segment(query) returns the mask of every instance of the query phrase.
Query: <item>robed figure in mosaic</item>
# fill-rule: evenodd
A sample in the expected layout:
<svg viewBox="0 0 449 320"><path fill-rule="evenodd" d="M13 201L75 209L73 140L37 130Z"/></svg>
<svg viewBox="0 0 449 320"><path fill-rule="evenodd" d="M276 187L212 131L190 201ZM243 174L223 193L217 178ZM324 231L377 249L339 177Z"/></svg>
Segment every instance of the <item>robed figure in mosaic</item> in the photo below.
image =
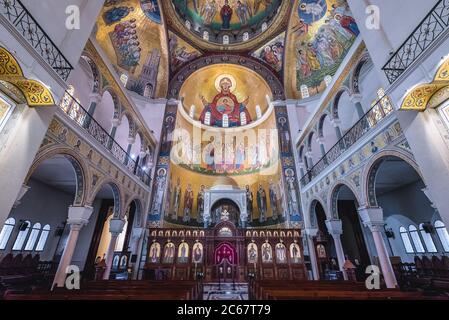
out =
<svg viewBox="0 0 449 320"><path fill-rule="evenodd" d="M248 184L246 187L247 208L248 220L248 222L250 222L251 223L253 219L252 214L253 216L253 194Z"/></svg>
<svg viewBox="0 0 449 320"><path fill-rule="evenodd" d="M204 221L203 217L204 213L204 193L205 187L206 186L202 185L197 197L197 203L198 211L197 222L199 223L203 223Z"/></svg>
<svg viewBox="0 0 449 320"><path fill-rule="evenodd" d="M172 219L177 221L179 209L180 205L181 197L181 189L180 180L178 177L177 182L177 183L174 189L173 196L173 204Z"/></svg>
<svg viewBox="0 0 449 320"><path fill-rule="evenodd" d="M204 106L200 119L201 123L205 123L206 118L206 114L210 113L210 126L223 127L223 116L225 115L228 117L229 127L241 126L241 114L244 113L246 118L246 124L251 122L251 116L246 107L249 101L249 97L242 102L239 102L236 96L232 92L235 88L236 85L231 76L221 76L217 78L216 84L217 90L221 92L213 98L212 102L208 102L204 96L200 97Z"/></svg>
<svg viewBox="0 0 449 320"><path fill-rule="evenodd" d="M189 184L186 190L184 198L184 210L183 221L185 222L189 222L191 218L191 214L192 212L194 195L193 193L192 186Z"/></svg>
<svg viewBox="0 0 449 320"><path fill-rule="evenodd" d="M259 185L259 188L257 194L257 201L259 212L260 217L259 220L262 223L266 221L267 203L267 198L266 193L262 185Z"/></svg>

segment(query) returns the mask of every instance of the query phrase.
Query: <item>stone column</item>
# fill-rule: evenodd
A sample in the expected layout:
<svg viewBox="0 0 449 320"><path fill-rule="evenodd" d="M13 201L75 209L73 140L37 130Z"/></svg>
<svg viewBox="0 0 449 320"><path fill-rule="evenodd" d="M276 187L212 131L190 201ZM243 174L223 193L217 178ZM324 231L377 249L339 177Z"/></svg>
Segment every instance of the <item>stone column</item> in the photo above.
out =
<svg viewBox="0 0 449 320"><path fill-rule="evenodd" d="M369 228L372 234L381 267L382 273L384 277L387 288L396 288L397 284L396 278L394 272L382 234L383 226L384 228L385 223L383 219L383 209L379 207L362 207L358 209L359 214L364 225Z"/></svg>
<svg viewBox="0 0 449 320"><path fill-rule="evenodd" d="M115 139L115 135L118 127L121 123L122 122L118 119L113 119L112 122L112 128L110 132L110 136L111 138L108 143L108 148L111 149L113 144L113 139Z"/></svg>
<svg viewBox="0 0 449 320"><path fill-rule="evenodd" d="M132 146L135 142L136 138L134 137L128 137L128 145L126 151L129 156L132 157L131 150L132 150ZM126 166L127 164L128 166L130 159L127 158L125 162ZM131 158L131 160L135 161L138 158ZM137 164L136 165L137 167Z"/></svg>
<svg viewBox="0 0 449 320"><path fill-rule="evenodd" d="M21 203L22 198L24 197L27 192L32 188L28 186L24 184L23 184L18 194L14 204L13 207L13 209L17 208Z"/></svg>
<svg viewBox="0 0 449 320"><path fill-rule="evenodd" d="M338 140L342 139L342 134L340 126L341 122L339 119L332 119L331 122L334 128L336 133L337 139Z"/></svg>
<svg viewBox="0 0 449 320"><path fill-rule="evenodd" d="M132 266L133 270L133 279L137 279L138 272L139 266L139 262L141 259L141 252L139 252L139 248L141 247L141 243L145 232L145 229L141 227L137 227L139 228L133 228L131 235L130 244L130 250L132 255L137 255L137 259L135 264Z"/></svg>
<svg viewBox="0 0 449 320"><path fill-rule="evenodd" d="M363 118L365 114L363 107L361 103L362 99L362 95L358 94L354 94L350 96L350 99L352 103L353 103L356 109L359 119Z"/></svg>
<svg viewBox="0 0 449 320"><path fill-rule="evenodd" d="M306 158L306 159L308 163L309 170L313 168L314 164L313 161L313 156L312 152L309 151L305 154Z"/></svg>
<svg viewBox="0 0 449 320"><path fill-rule="evenodd" d="M317 141L320 147L321 154L323 158L326 154L325 145L325 141L324 137L320 137L316 139L318 140Z"/></svg>
<svg viewBox="0 0 449 320"><path fill-rule="evenodd" d="M318 281L320 278L317 259L316 253L315 246L313 239L317 235L318 231L318 229L312 228L307 228L304 230L307 238L308 245L310 258L314 280Z"/></svg>
<svg viewBox="0 0 449 320"><path fill-rule="evenodd" d="M125 224L125 221L121 219L116 218L112 218L110 222L109 230L111 234L111 238L106 255L106 268L103 279L105 280L109 280L111 270L112 266L115 249L118 237L122 232Z"/></svg>
<svg viewBox="0 0 449 320"><path fill-rule="evenodd" d="M343 233L342 225L342 221L340 220L334 219L336 220L327 220L326 223L327 228L329 233L332 237L334 241L335 246L339 265L340 270L343 274L344 278L344 280L348 280L347 274L345 268L344 270L345 261L346 261L344 252L341 240L341 236Z"/></svg>
<svg viewBox="0 0 449 320"><path fill-rule="evenodd" d="M70 226L70 231L65 248L60 261L53 283L52 288L56 287L64 287L67 274L66 273L67 267L69 267L72 261L72 259L76 246L79 235L79 233L83 226L88 224L90 218L93 212L93 208L88 206L84 207L75 207L71 206L69 209L67 224Z"/></svg>
<svg viewBox="0 0 449 320"><path fill-rule="evenodd" d="M90 104L88 110L89 115L93 118L94 118L94 114L97 107L101 102L102 98L102 97L100 94L96 93L92 93L89 98L90 98ZM84 128L88 128L89 127L91 122L91 118L87 116L84 122Z"/></svg>

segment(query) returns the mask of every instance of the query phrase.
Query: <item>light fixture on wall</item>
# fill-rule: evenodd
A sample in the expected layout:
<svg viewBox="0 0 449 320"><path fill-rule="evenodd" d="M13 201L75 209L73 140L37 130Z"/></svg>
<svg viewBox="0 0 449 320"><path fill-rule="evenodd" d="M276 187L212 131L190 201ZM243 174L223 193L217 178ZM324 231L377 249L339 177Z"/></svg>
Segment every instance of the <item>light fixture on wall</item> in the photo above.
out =
<svg viewBox="0 0 449 320"><path fill-rule="evenodd" d="M385 233L387 237L387 238L391 239L395 239L395 235L394 231L390 228L386 229L388 228L385 228Z"/></svg>

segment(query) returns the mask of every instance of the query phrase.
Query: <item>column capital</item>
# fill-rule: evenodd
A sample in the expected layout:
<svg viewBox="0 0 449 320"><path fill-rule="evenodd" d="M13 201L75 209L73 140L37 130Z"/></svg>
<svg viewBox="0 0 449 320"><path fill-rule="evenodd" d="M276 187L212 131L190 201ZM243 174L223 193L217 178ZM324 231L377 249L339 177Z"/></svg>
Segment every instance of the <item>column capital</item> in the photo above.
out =
<svg viewBox="0 0 449 320"><path fill-rule="evenodd" d="M372 232L377 232L382 230L385 224L383 214L383 209L380 207L359 207L358 212L363 224L368 227L369 227Z"/></svg>
<svg viewBox="0 0 449 320"><path fill-rule="evenodd" d="M115 119L112 119L112 123L113 127L117 127L121 124L121 120L117 118L113 118Z"/></svg>
<svg viewBox="0 0 449 320"><path fill-rule="evenodd" d="M312 237L316 237L318 232L318 228L305 228L304 231L307 236Z"/></svg>
<svg viewBox="0 0 449 320"><path fill-rule="evenodd" d="M76 225L81 227L88 224L91 216L93 212L93 207L87 206L83 207L79 207L71 206L70 205L68 215L67 224L71 225L71 229L72 228Z"/></svg>
<svg viewBox="0 0 449 320"><path fill-rule="evenodd" d="M128 143L132 145L133 144L135 143L136 139L136 137L128 137Z"/></svg>
<svg viewBox="0 0 449 320"><path fill-rule="evenodd" d="M363 98L364 97L360 94L352 94L350 97L350 101L355 104L357 103L361 103Z"/></svg>
<svg viewBox="0 0 449 320"><path fill-rule="evenodd" d="M340 236L343 234L342 221L343 220L337 219L333 219L331 220L327 220L325 221L329 234L330 234L334 237L335 236Z"/></svg>
<svg viewBox="0 0 449 320"><path fill-rule="evenodd" d="M324 145L325 143L325 138L320 136L320 138L319 136L316 140L318 144L320 144Z"/></svg>
<svg viewBox="0 0 449 320"><path fill-rule="evenodd" d="M334 118L330 120L330 121L334 128L337 127L339 127L341 124L341 120L337 118Z"/></svg>
<svg viewBox="0 0 449 320"><path fill-rule="evenodd" d="M110 223L109 230L111 234L117 236L121 234L123 230L125 223L125 221L121 219L118 218L114 218L110 220Z"/></svg>
<svg viewBox="0 0 449 320"><path fill-rule="evenodd" d="M98 93L91 93L89 96L91 103L94 103L99 104L101 102L102 98L102 96Z"/></svg>

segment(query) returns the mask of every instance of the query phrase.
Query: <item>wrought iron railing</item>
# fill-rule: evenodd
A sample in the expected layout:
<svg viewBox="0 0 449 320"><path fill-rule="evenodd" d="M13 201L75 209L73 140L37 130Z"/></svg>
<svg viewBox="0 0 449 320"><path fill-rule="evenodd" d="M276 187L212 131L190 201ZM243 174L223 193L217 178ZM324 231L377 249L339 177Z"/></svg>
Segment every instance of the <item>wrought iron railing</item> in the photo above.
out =
<svg viewBox="0 0 449 320"><path fill-rule="evenodd" d="M36 51L65 82L67 80L73 68L72 66L42 28L27 10L20 0L0 0L0 12L26 40Z"/></svg>
<svg viewBox="0 0 449 320"><path fill-rule="evenodd" d="M426 16L411 34L393 55L382 69L385 72L390 84L394 83L441 35L449 29L449 0L440 0Z"/></svg>
<svg viewBox="0 0 449 320"><path fill-rule="evenodd" d="M127 170L139 178L144 183L149 187L151 183L151 178L145 170L139 166L137 162L117 143L114 139L82 106L67 90L60 104L60 108L74 121L101 144L106 149L121 163L127 168Z"/></svg>
<svg viewBox="0 0 449 320"><path fill-rule="evenodd" d="M334 162L346 151L367 133L377 126L379 123L394 111L393 106L389 97L385 95L375 103L373 107L351 128L346 133L309 171L301 178L301 185L304 186L308 185L315 178Z"/></svg>

